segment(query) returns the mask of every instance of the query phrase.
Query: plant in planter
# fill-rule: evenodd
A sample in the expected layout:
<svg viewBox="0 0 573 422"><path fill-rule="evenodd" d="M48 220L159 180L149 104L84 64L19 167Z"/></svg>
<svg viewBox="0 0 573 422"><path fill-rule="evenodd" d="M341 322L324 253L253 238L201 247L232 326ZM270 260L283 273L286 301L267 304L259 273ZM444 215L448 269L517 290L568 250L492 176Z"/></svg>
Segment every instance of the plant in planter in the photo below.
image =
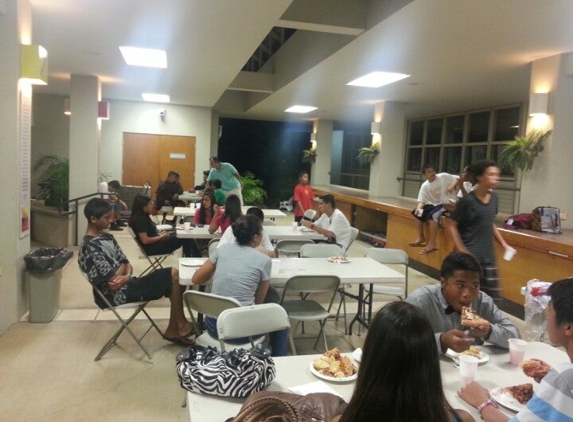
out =
<svg viewBox="0 0 573 422"><path fill-rule="evenodd" d="M67 202L69 198L69 159L53 155L47 155L40 158L33 168L34 171L44 168L38 184L40 188L38 199L45 199L45 205L66 209L68 206Z"/></svg>
<svg viewBox="0 0 573 422"><path fill-rule="evenodd" d="M371 165L374 159L380 152L380 147L379 143L373 143L370 147L366 147L360 148L358 154L357 159L361 165L365 164L369 164Z"/></svg>
<svg viewBox="0 0 573 422"><path fill-rule="evenodd" d="M245 205L261 205L267 197L267 193L262 187L264 184L262 180L255 178L254 174L250 172L245 172L241 177L243 184L242 192L243 198Z"/></svg>
<svg viewBox="0 0 573 422"><path fill-rule="evenodd" d="M516 136L514 140L507 143L504 147L499 156L501 166L508 169L514 174L517 168L522 171L531 170L535 159L544 148L543 144L546 139L551 135L552 131L550 130L544 133L538 130L534 130L525 136L521 137Z"/></svg>
<svg viewBox="0 0 573 422"><path fill-rule="evenodd" d="M302 151L302 162L304 163L308 163L312 162L313 164L316 160L317 154L316 148L311 148Z"/></svg>

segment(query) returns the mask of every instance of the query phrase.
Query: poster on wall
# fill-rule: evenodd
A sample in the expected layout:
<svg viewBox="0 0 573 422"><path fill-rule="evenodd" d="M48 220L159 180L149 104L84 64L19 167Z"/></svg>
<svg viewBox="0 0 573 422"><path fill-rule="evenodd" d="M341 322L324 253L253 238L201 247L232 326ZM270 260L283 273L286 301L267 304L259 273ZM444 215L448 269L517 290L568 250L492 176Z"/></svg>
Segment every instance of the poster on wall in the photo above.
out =
<svg viewBox="0 0 573 422"><path fill-rule="evenodd" d="M30 167L31 159L30 155L31 151L31 118L32 88L30 84L22 84L20 92L20 129L19 168L20 166L19 181L20 190L19 197L19 209L20 218L18 223L20 227L20 239L30 235Z"/></svg>

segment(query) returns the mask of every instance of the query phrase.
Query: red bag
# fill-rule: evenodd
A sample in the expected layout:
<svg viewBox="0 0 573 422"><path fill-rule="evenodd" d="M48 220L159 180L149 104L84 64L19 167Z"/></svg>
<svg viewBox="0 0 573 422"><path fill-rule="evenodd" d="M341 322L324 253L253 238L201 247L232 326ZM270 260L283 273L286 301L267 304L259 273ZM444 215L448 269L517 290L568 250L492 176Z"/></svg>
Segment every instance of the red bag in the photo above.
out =
<svg viewBox="0 0 573 422"><path fill-rule="evenodd" d="M532 229L532 213L523 213L511 216L505 221L504 228L515 229Z"/></svg>

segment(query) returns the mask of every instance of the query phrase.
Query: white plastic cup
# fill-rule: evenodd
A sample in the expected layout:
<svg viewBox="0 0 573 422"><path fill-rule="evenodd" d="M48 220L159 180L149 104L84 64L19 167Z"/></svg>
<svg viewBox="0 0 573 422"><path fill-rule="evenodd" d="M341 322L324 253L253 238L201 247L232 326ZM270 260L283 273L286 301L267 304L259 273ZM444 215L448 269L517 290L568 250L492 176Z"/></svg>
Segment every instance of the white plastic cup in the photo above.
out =
<svg viewBox="0 0 573 422"><path fill-rule="evenodd" d="M503 259L507 261L511 261L514 257L516 253L516 250L512 249L505 249Z"/></svg>
<svg viewBox="0 0 573 422"><path fill-rule="evenodd" d="M524 360L524 356L527 345L527 341L520 339L513 338L508 340L509 344L510 362L511 364L516 365L520 363Z"/></svg>
<svg viewBox="0 0 573 422"><path fill-rule="evenodd" d="M292 231L295 232L298 230L298 222L293 222L292 225Z"/></svg>
<svg viewBox="0 0 573 422"><path fill-rule="evenodd" d="M185 231L189 231L191 227L191 223L189 222L184 222L184 229Z"/></svg>
<svg viewBox="0 0 573 422"><path fill-rule="evenodd" d="M272 274L277 275L277 277L280 271L280 266L281 262L280 259L272 259Z"/></svg>
<svg viewBox="0 0 573 422"><path fill-rule="evenodd" d="M478 365L478 360L476 357L462 354L458 356L459 361L460 373L462 387L464 387L468 384L474 381L476 377Z"/></svg>
<svg viewBox="0 0 573 422"><path fill-rule="evenodd" d="M196 190L195 193L196 195L200 195L201 193L201 191L200 190Z"/></svg>

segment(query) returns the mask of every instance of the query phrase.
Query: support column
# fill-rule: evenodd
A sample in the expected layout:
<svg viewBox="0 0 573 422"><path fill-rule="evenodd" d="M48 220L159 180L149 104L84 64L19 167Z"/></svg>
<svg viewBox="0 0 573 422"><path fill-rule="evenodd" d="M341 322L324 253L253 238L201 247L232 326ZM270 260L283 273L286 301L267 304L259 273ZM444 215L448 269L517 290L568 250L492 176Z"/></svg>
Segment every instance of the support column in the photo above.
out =
<svg viewBox="0 0 573 422"><path fill-rule="evenodd" d="M312 164L311 176L312 178L311 185L326 185L330 184L330 173L332 149L332 142L333 122L330 120L316 120L314 124L313 130L316 134L317 148L317 155L316 162Z"/></svg>
<svg viewBox="0 0 573 422"><path fill-rule="evenodd" d="M100 98L101 85L98 77L83 75L72 75L70 83L70 137L69 150L70 164L69 185L70 199L96 192L98 183L101 131L101 123L98 119L98 102ZM81 239L86 229L87 224L83 215L83 207L81 203L78 218L78 238ZM72 226L70 234L75 230Z"/></svg>
<svg viewBox="0 0 573 422"><path fill-rule="evenodd" d="M0 144L2 151L0 155L0 178L3 182L2 187L3 209L0 221L0 237L2 244L0 251L0 335L24 315L28 308L23 256L30 251L30 236L20 238L21 217L20 198L21 182L20 161L30 157L30 143L22 143L22 131L31 132L31 122L20 125L21 99L27 95L31 107L31 86L22 86L19 82L21 71L20 66L21 42L31 43L32 38L31 28L32 14L29 0L7 0L0 3L0 52L2 59L2 74L0 78L0 125ZM29 174L29 160L27 164Z"/></svg>
<svg viewBox="0 0 573 422"><path fill-rule="evenodd" d="M558 207L561 211L569 214L569 219L562 221L562 228L573 229L573 196L569 194L569 189L573 184L573 172L569 171L573 154L573 144L570 137L573 132L573 70L573 53L568 53L538 60L532 63L530 93L549 92L549 110L548 115L529 117L526 134L535 129L545 131L553 129L552 135L546 140L544 150L536 159L532 170L523 173L522 178L519 212L531 212L535 207L546 205Z"/></svg>
<svg viewBox="0 0 573 422"><path fill-rule="evenodd" d="M401 186L397 178L401 174L404 161L405 148L403 143L405 138L405 131L404 105L396 102L382 102L375 105L374 114L374 121L381 122L381 135L373 135L373 142L380 142L380 152L373 162L370 171L369 194L377 196L399 196L401 191Z"/></svg>

